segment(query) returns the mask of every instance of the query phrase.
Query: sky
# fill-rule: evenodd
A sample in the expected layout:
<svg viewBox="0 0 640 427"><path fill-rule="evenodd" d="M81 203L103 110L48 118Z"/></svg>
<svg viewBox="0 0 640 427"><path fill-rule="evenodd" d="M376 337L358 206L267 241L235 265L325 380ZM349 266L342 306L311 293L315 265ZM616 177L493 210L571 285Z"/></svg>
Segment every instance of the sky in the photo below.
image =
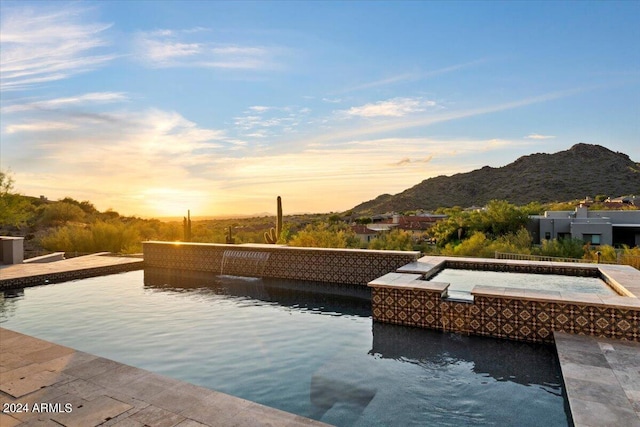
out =
<svg viewBox="0 0 640 427"><path fill-rule="evenodd" d="M0 4L0 168L13 177L17 193L56 200L66 197L90 201L100 210L113 209L122 214L146 217L183 216L189 208L193 216L275 213L277 196L282 196L284 214L342 212L384 193L396 194L430 177L468 172L486 166L501 167L524 155L563 151L578 143L598 144L640 161L640 2L479 2L268 2L161 1L37 2L3 0Z"/></svg>

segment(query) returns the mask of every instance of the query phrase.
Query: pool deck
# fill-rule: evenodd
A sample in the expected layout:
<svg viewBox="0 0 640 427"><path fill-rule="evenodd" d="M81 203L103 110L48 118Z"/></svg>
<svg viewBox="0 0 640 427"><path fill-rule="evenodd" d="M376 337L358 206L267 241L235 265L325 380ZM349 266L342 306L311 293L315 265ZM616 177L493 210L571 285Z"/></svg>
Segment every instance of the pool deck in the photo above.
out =
<svg viewBox="0 0 640 427"><path fill-rule="evenodd" d="M627 341L554 332L554 338L569 404L575 426L580 427L622 426L633 427L640 426L640 343Z"/></svg>
<svg viewBox="0 0 640 427"><path fill-rule="evenodd" d="M0 425L4 427L41 425L46 426L89 427L93 426L136 427L150 426L161 427L250 426L326 426L326 424L147 371L12 331L0 327L0 404L5 412L0 414ZM27 404L28 412L17 412Z"/></svg>
<svg viewBox="0 0 640 427"><path fill-rule="evenodd" d="M0 327L0 404L6 411L0 414L0 425L4 427L40 425L89 427L94 426L134 427L153 426L161 427L250 426L325 426L326 424L113 361L6 329ZM559 333L554 333L556 346L572 416L576 427L625 426L630 427L640 426L640 343ZM6 408L4 404L27 404L29 412L16 412L16 406ZM39 412L35 412L34 404L38 404Z"/></svg>
<svg viewBox="0 0 640 427"><path fill-rule="evenodd" d="M98 276L134 270L143 269L143 259L138 257L114 256L108 253L97 253L94 254L45 263L28 263L8 265L0 265L0 290L40 285Z"/></svg>

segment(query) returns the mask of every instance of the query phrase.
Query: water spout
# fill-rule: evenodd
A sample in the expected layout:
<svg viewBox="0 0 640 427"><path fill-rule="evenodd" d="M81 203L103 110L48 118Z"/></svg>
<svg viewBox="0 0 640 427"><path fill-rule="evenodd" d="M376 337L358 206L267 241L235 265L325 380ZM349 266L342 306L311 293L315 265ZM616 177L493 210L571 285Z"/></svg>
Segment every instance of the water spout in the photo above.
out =
<svg viewBox="0 0 640 427"><path fill-rule="evenodd" d="M225 250L222 257L220 274L225 274L241 276L258 277L262 277L270 254L269 252L263 252L244 250Z"/></svg>

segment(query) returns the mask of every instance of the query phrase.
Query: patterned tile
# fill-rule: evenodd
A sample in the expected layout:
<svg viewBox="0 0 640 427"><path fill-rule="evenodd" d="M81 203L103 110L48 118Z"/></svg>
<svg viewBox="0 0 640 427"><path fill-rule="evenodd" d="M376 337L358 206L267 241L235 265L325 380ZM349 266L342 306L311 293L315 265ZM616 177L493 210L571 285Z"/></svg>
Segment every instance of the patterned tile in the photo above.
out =
<svg viewBox="0 0 640 427"><path fill-rule="evenodd" d="M234 245L208 244L171 244L147 242L143 245L145 261L148 266L173 269L209 271L219 274L225 274L301 280L320 282L363 285L406 264L417 260L418 253L412 252L401 253L395 252L382 252L351 250L334 250L307 248L265 247L246 247Z"/></svg>

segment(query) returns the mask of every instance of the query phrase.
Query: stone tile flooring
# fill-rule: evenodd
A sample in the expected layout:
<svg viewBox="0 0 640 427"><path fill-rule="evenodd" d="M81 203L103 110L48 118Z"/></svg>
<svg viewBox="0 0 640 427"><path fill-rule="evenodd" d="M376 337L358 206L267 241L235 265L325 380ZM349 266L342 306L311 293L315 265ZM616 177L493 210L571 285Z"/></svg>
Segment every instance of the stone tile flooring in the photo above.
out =
<svg viewBox="0 0 640 427"><path fill-rule="evenodd" d="M0 328L0 408L0 427L25 426L45 426L90 427L94 426L135 427L173 427L240 426L322 426L326 424L150 372L2 328Z"/></svg>
<svg viewBox="0 0 640 427"><path fill-rule="evenodd" d="M154 427L239 426L320 426L326 424L187 383L5 329L0 327L0 404L5 411L0 414L0 426L80 426ZM592 427L615 426L640 427L640 343L558 333L553 333L573 420L576 426ZM28 412L19 412L17 404L28 405Z"/></svg>
<svg viewBox="0 0 640 427"><path fill-rule="evenodd" d="M7 289L24 287L97 276L143 268L143 258L120 256L114 256L108 253L98 253L89 255L76 257L48 263L28 263L9 265L0 265L0 289Z"/></svg>
<svg viewBox="0 0 640 427"><path fill-rule="evenodd" d="M570 408L575 426L596 427L611 426L640 427L640 343L555 332L554 337Z"/></svg>

